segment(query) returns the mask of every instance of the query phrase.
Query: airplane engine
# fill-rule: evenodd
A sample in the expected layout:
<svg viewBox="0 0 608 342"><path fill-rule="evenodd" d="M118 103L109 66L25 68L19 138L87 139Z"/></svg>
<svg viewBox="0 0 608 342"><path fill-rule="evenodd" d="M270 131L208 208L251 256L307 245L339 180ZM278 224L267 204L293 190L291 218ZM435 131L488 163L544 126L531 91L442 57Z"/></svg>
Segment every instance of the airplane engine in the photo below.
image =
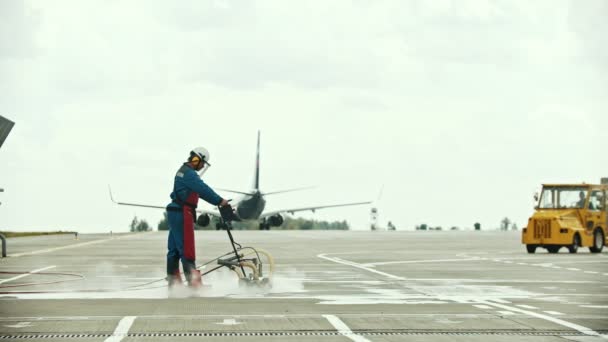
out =
<svg viewBox="0 0 608 342"><path fill-rule="evenodd" d="M268 218L268 222L270 226L277 227L281 226L283 224L284 220L282 216L278 214Z"/></svg>
<svg viewBox="0 0 608 342"><path fill-rule="evenodd" d="M208 214L201 214L198 218L196 222L196 224L202 227L205 227L209 225L210 223L210 218Z"/></svg>

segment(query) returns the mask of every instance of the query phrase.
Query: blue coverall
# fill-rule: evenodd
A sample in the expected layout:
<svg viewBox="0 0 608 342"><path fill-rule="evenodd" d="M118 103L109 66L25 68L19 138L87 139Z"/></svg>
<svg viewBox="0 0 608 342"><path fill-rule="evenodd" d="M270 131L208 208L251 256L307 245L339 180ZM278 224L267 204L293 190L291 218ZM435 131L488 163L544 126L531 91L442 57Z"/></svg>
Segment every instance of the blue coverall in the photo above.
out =
<svg viewBox="0 0 608 342"><path fill-rule="evenodd" d="M167 207L167 212L169 229L168 242L167 265L167 273L169 277L174 276L179 276L179 264L180 258L187 279L190 281L191 272L196 269L195 263L194 224L196 217L196 209L199 197L211 204L219 205L223 199L207 185L202 180L194 169L188 163L184 163L175 175L173 191L170 196L172 201Z"/></svg>

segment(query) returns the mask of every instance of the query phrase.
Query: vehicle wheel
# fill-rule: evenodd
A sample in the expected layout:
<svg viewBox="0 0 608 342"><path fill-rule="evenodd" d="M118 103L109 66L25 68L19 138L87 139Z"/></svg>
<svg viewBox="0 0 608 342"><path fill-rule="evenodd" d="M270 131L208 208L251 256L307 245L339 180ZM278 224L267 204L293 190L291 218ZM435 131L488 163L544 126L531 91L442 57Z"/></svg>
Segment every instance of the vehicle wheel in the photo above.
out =
<svg viewBox="0 0 608 342"><path fill-rule="evenodd" d="M602 250L604 246L605 237L601 229L597 229L594 231L593 246L589 248L592 253L600 253Z"/></svg>
<svg viewBox="0 0 608 342"><path fill-rule="evenodd" d="M558 252L561 247L562 246L547 246L547 248L548 252L553 254L558 253Z"/></svg>
<svg viewBox="0 0 608 342"><path fill-rule="evenodd" d="M573 254L573 253L577 253L578 249L579 248L581 244L580 237L578 234L575 234L573 238L573 243L570 245L568 247L569 252Z"/></svg>
<svg viewBox="0 0 608 342"><path fill-rule="evenodd" d="M529 244L527 245L526 246L527 252L530 254L534 254L537 248L537 245Z"/></svg>

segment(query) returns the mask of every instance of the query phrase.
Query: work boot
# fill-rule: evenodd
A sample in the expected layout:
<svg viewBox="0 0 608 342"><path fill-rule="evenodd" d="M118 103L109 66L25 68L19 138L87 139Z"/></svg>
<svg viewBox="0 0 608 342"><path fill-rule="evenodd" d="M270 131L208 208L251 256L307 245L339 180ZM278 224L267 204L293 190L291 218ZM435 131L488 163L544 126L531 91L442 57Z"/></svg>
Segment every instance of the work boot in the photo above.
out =
<svg viewBox="0 0 608 342"><path fill-rule="evenodd" d="M173 288L175 286L181 286L183 283L181 276L181 275L178 271L173 274L168 275L166 279L167 279L169 288Z"/></svg>
<svg viewBox="0 0 608 342"><path fill-rule="evenodd" d="M202 279L201 272L198 270L192 270L189 279L188 283L189 287L196 289L200 288L202 285Z"/></svg>

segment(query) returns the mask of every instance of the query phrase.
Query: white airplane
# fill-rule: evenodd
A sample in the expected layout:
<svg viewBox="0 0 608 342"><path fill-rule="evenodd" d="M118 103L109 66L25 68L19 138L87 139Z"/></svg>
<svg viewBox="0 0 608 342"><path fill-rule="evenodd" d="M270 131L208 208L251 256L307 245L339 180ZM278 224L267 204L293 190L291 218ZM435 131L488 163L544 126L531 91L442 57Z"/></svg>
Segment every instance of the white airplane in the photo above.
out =
<svg viewBox="0 0 608 342"><path fill-rule="evenodd" d="M243 220L248 221L259 221L259 230L268 230L272 227L280 227L284 221L282 214L287 213L294 214L295 212L310 211L314 212L320 209L371 204L371 201L349 203L293 208L264 212L266 204L265 196L308 189L309 188L299 188L279 191L267 192L261 192L259 184L260 168L260 132L258 132L256 163L253 188L251 191L247 192L216 188L218 190L230 192L242 195L244 196L237 200L235 207L237 215ZM197 224L204 227L209 225L212 216L220 218L219 210L197 210L200 214L197 220ZM134 206L152 208L165 209L165 206L148 205L133 203L118 202L113 199L112 194L110 189L110 197L113 202L120 205ZM226 228L218 223L216 229Z"/></svg>

